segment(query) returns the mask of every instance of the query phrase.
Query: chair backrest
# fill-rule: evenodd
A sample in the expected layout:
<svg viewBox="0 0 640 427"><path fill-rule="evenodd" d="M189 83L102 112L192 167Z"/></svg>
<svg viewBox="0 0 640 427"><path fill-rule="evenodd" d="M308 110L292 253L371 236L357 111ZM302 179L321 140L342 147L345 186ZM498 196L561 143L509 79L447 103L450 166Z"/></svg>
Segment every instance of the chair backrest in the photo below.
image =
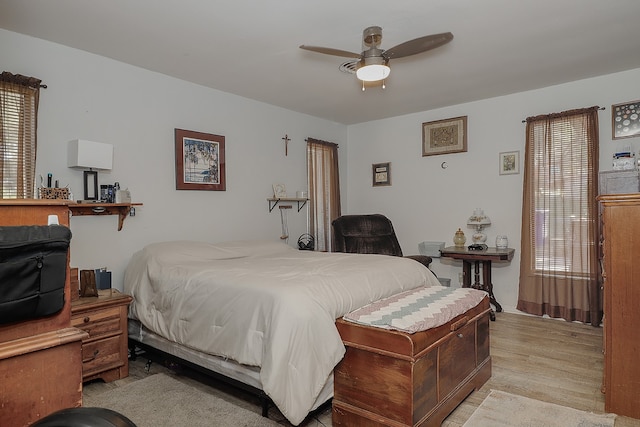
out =
<svg viewBox="0 0 640 427"><path fill-rule="evenodd" d="M380 254L396 256L402 256L402 252L391 222L388 218L380 214L369 214L367 215L346 215L336 218L332 223L334 237L333 242L335 252L374 254Z"/></svg>

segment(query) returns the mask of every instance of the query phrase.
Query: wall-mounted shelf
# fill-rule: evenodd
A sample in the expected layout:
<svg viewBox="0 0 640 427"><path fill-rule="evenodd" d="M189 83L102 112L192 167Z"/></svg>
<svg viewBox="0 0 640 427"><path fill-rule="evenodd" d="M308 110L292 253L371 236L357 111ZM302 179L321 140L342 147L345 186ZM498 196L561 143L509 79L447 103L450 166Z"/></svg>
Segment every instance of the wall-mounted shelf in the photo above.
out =
<svg viewBox="0 0 640 427"><path fill-rule="evenodd" d="M93 215L118 215L119 219L118 224L118 232L122 229L124 220L130 213L132 208L136 206L142 206L142 203L76 203L68 205L72 215L72 216Z"/></svg>
<svg viewBox="0 0 640 427"><path fill-rule="evenodd" d="M297 207L298 213L304 207L309 199L305 198L268 198L269 206L269 212L270 212L281 202L295 202L297 203Z"/></svg>

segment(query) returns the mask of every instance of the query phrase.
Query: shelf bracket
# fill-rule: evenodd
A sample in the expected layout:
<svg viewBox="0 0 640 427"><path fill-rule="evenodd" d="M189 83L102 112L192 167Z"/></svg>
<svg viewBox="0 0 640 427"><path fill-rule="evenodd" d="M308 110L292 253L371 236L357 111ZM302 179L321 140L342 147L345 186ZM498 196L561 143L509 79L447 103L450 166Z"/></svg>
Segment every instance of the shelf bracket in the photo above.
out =
<svg viewBox="0 0 640 427"><path fill-rule="evenodd" d="M284 199L278 198L276 199L267 199L269 204L269 212L273 212L271 211L278 205L280 201L289 202L296 202L297 204L297 211L300 212L304 207L309 199Z"/></svg>

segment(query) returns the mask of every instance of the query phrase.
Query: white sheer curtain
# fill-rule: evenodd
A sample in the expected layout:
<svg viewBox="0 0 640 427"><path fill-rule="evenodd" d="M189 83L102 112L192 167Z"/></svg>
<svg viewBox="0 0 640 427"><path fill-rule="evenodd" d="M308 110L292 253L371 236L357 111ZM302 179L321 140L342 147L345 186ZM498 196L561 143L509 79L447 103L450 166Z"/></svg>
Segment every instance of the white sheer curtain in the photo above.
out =
<svg viewBox="0 0 640 427"><path fill-rule="evenodd" d="M315 239L315 251L330 251L332 247L332 231L331 222L341 214L340 199L340 189L338 163L338 145L334 143L307 138L307 161L309 196L309 217L310 231Z"/></svg>

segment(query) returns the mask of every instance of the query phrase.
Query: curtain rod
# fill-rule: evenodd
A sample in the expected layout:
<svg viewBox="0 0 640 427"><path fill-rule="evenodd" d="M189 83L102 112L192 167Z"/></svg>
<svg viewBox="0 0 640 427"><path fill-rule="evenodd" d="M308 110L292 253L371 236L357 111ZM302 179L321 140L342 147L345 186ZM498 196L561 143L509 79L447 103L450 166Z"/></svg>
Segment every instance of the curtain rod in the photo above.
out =
<svg viewBox="0 0 640 427"><path fill-rule="evenodd" d="M597 107L599 111L605 110L606 109L605 107L595 106ZM523 122L521 123L526 123L526 119L525 119L521 121Z"/></svg>

